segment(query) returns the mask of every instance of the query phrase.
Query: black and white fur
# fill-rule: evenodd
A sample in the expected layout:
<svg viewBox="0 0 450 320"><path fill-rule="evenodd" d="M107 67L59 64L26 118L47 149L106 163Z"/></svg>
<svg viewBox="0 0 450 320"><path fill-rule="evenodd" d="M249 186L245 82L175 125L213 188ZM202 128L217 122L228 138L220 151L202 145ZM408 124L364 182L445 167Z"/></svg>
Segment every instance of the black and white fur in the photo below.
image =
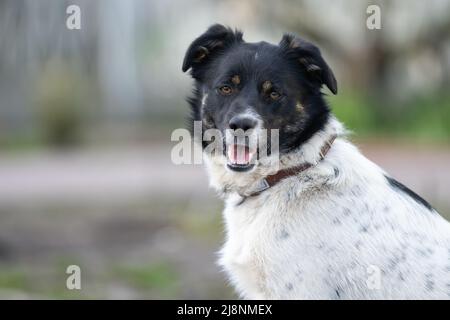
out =
<svg viewBox="0 0 450 320"><path fill-rule="evenodd" d="M253 128L280 128L280 170L308 162L316 165L298 174L287 178L256 196L242 199L262 179L275 170L261 160L247 170L233 167L225 155L204 155L211 185L223 196L225 202L224 217L226 228L226 241L220 253L219 262L242 298L257 299L446 299L450 297L450 225L426 201L392 178L380 168L362 155L345 137L346 132L341 124L330 112L320 92L321 85L326 85L334 93L338 92L336 82L330 69L315 46L292 35L286 35L278 46L262 43L250 44L243 41L242 34L216 24L193 42L186 55L182 70L191 69L196 85L195 95L190 101L193 113L192 120L202 120L204 128L214 128L224 131L235 116L253 119ZM271 80L280 94L271 95L275 100L268 100L260 88L261 81ZM320 160L320 149L333 134L338 136L324 159ZM242 80L236 88L225 78L237 73ZM371 277L379 277L379 286L370 286ZM232 88L231 93L221 94L224 83Z"/></svg>

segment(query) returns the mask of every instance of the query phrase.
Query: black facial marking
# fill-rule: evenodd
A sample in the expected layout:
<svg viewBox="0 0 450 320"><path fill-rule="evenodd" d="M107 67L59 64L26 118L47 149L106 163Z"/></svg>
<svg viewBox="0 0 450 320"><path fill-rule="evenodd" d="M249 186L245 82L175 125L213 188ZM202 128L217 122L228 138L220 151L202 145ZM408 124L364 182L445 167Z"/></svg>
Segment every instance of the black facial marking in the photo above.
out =
<svg viewBox="0 0 450 320"><path fill-rule="evenodd" d="M195 81L195 89L192 97L187 100L191 106L190 122L202 121L203 129L214 128L223 133L229 127L231 118L249 112L257 116L263 129L279 129L279 150L281 154L289 152L297 148L325 126L330 116L330 111L321 91L322 86L327 86L333 93L337 93L337 85L333 74L316 46L292 35L285 36L279 45L264 42L252 43L244 42L241 31L234 31L221 25L214 25L192 43L186 53L182 69L184 71L191 70L191 74ZM207 93L208 97L202 106L202 99ZM204 148L211 142L203 142ZM226 93L220 89L226 87ZM301 104L301 113L297 106ZM267 147L270 154L270 142Z"/></svg>
<svg viewBox="0 0 450 320"><path fill-rule="evenodd" d="M403 193L404 193L410 197L418 203L422 205L431 211L434 211L432 207L428 202L411 190L396 180L388 176L385 176L385 177L392 188Z"/></svg>

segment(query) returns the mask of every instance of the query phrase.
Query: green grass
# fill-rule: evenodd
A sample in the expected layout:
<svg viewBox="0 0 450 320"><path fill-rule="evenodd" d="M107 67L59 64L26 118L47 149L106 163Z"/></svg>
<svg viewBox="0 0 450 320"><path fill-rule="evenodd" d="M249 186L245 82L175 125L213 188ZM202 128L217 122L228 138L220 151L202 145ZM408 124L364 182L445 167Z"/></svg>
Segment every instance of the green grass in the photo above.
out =
<svg viewBox="0 0 450 320"><path fill-rule="evenodd" d="M353 92L351 93L345 93L335 96L331 96L327 98L336 116L345 124L347 128L353 131L360 137L403 138L407 138L429 142L446 142L450 141L450 94L447 93L425 96L410 97L408 101L402 103L391 101L382 102L371 99L364 95L359 95Z"/></svg>
<svg viewBox="0 0 450 320"><path fill-rule="evenodd" d="M5 289L24 290L28 288L29 279L27 279L27 277L24 272L18 270L6 268L0 268L0 289Z"/></svg>
<svg viewBox="0 0 450 320"><path fill-rule="evenodd" d="M123 266L115 268L114 275L117 280L121 280L135 288L146 291L157 291L160 298L175 296L178 288L179 276L173 265L166 261L160 261L153 264L136 266Z"/></svg>
<svg viewBox="0 0 450 320"><path fill-rule="evenodd" d="M367 102L364 96L355 94L343 94L339 95L326 97L331 107L333 112L339 120L344 122L345 126L350 130L356 132L360 135L370 135L376 131L377 124L376 123L376 117L373 110Z"/></svg>

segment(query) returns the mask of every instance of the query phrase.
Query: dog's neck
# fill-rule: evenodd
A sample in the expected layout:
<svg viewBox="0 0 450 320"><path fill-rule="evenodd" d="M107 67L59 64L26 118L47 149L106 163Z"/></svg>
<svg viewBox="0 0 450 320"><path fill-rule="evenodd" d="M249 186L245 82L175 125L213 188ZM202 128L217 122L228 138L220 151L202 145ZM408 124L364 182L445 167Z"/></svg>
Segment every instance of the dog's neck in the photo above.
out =
<svg viewBox="0 0 450 320"><path fill-rule="evenodd" d="M267 176L274 174L278 171L298 166L307 163L315 165L321 160L321 150L330 138L334 136L341 136L345 134L345 130L340 122L331 115L324 128L318 131L309 139L296 149L288 153L280 155L277 165L273 165L273 160L271 165L262 164L257 166L253 171L244 173L234 172L226 169L224 159L211 158L205 154L205 161L210 181L210 185L224 197L229 194L235 192L242 194L246 194L249 190L253 190L260 181Z"/></svg>

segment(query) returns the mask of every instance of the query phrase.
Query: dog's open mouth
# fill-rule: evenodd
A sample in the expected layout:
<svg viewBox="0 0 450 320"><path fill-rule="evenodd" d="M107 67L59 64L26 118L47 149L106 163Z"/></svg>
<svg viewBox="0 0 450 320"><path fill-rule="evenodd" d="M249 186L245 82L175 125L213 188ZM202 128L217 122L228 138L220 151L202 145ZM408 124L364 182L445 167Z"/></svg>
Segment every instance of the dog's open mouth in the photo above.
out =
<svg viewBox="0 0 450 320"><path fill-rule="evenodd" d="M232 144L227 147L227 167L233 171L242 172L248 171L252 169L255 165L254 157L256 154L256 150L252 150L246 145Z"/></svg>

